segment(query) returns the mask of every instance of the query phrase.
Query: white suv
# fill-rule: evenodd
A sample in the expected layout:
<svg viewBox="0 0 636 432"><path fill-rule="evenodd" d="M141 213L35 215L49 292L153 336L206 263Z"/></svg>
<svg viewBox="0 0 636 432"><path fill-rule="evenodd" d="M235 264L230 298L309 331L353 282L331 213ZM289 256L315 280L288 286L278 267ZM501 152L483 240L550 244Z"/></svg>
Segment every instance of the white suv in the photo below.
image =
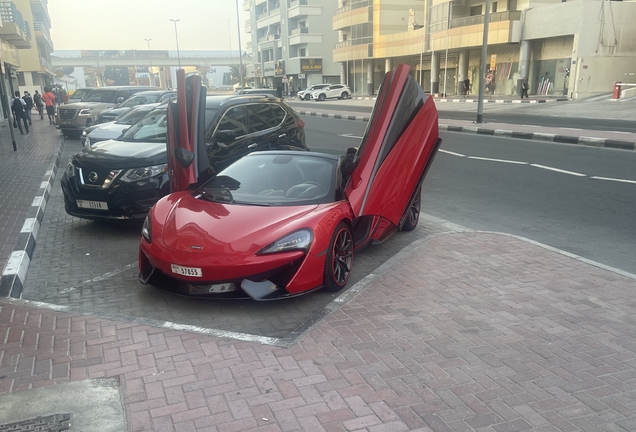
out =
<svg viewBox="0 0 636 432"><path fill-rule="evenodd" d="M311 97L314 100L318 100L323 101L327 99L333 98L342 99L348 99L351 95L351 91L348 86L341 84L334 84L319 90L312 92Z"/></svg>
<svg viewBox="0 0 636 432"><path fill-rule="evenodd" d="M327 87L330 85L328 84L316 84L311 86L304 90L299 91L297 94L298 99L301 100L310 100L313 92Z"/></svg>

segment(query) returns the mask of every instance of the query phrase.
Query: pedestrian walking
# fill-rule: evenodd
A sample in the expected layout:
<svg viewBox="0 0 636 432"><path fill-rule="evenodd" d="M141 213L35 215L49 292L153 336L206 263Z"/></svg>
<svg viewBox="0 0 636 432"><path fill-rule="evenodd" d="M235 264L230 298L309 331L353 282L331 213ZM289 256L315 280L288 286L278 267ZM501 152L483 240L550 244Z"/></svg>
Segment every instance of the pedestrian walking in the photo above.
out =
<svg viewBox="0 0 636 432"><path fill-rule="evenodd" d="M278 98L282 98L283 89L283 85L282 83L278 83L277 88L277 94Z"/></svg>
<svg viewBox="0 0 636 432"><path fill-rule="evenodd" d="M463 82L464 97L465 97L469 94L470 88L470 81L468 77L466 77L466 78Z"/></svg>
<svg viewBox="0 0 636 432"><path fill-rule="evenodd" d="M49 121L52 126L54 124L55 108L55 95L51 91L50 87L45 87L45 93L41 96L44 100Z"/></svg>
<svg viewBox="0 0 636 432"><path fill-rule="evenodd" d="M24 94L23 99L26 105L26 117L30 126L32 125L32 121L31 116L34 103L32 98L28 91L24 91Z"/></svg>
<svg viewBox="0 0 636 432"><path fill-rule="evenodd" d="M24 126L27 133L29 133L29 129L27 120L25 112L26 108L26 104L24 100L20 96L20 92L15 90L15 96L12 101L12 110L14 117L14 127L17 127L19 129L21 134L23 134L22 123L24 123Z"/></svg>
<svg viewBox="0 0 636 432"><path fill-rule="evenodd" d="M42 100L42 95L38 94L40 93L36 89L33 97L34 103L38 112L41 117L43 120L43 116L44 104Z"/></svg>
<svg viewBox="0 0 636 432"><path fill-rule="evenodd" d="M525 77L524 78L521 85L521 99L523 99L525 94L526 99L528 99L528 92L529 86L528 79L529 78Z"/></svg>

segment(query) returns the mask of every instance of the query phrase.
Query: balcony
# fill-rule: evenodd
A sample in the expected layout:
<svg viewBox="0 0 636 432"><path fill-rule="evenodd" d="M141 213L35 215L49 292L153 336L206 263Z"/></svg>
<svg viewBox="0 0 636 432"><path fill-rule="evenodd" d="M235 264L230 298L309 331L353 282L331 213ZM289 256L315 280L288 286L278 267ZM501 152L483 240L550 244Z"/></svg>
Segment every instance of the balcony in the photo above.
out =
<svg viewBox="0 0 636 432"><path fill-rule="evenodd" d="M455 28L462 27L479 24L484 24L484 15L479 15L473 16L451 19L451 28ZM490 22L511 21L519 21L521 18L521 11L503 11L503 12L490 13Z"/></svg>
<svg viewBox="0 0 636 432"><path fill-rule="evenodd" d="M315 43L322 43L322 34L318 33L310 33L308 28L297 28L291 30L289 38L289 44L290 46L302 44Z"/></svg>
<svg viewBox="0 0 636 432"><path fill-rule="evenodd" d="M249 11L251 7L250 2L249 0L245 0L243 3L243 10L245 11Z"/></svg>
<svg viewBox="0 0 636 432"><path fill-rule="evenodd" d="M279 24L281 21L280 13L280 9L276 8L262 13L256 16L257 22L257 27L258 29L269 26L275 24Z"/></svg>
<svg viewBox="0 0 636 432"><path fill-rule="evenodd" d="M24 20L20 12L12 1L0 1L0 16L2 20L2 25L0 28L0 36L9 43L20 49L26 49L31 48L31 34L28 22Z"/></svg>
<svg viewBox="0 0 636 432"><path fill-rule="evenodd" d="M336 31L351 27L355 25L373 22L373 6L366 4L370 2L358 2L344 7L337 10L332 19L332 30ZM359 7L355 7L358 5L363 5Z"/></svg>
<svg viewBox="0 0 636 432"><path fill-rule="evenodd" d="M252 29L251 23L251 19L250 21L249 19L245 21L245 32L247 33L251 33Z"/></svg>
<svg viewBox="0 0 636 432"><path fill-rule="evenodd" d="M50 75L54 75L54 70L51 61L45 58L40 57L39 60L41 71Z"/></svg>
<svg viewBox="0 0 636 432"><path fill-rule="evenodd" d="M52 52L54 48L52 40L49 29L43 22L34 21L33 25L34 27L34 31L36 38L41 38L45 40L49 45Z"/></svg>
<svg viewBox="0 0 636 432"><path fill-rule="evenodd" d="M320 16L322 13L322 6L318 5L309 5L307 0L288 0L288 17L292 18L308 16Z"/></svg>

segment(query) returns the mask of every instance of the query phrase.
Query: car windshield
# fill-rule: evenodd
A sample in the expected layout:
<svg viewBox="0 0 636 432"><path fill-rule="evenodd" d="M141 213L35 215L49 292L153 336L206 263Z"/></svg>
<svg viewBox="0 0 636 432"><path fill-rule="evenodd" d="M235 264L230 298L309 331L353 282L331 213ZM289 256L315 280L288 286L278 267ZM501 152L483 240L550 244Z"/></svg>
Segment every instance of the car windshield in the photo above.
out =
<svg viewBox="0 0 636 432"><path fill-rule="evenodd" d="M150 111L141 109L134 109L118 117L116 121L117 124L128 125L132 125L146 115Z"/></svg>
<svg viewBox="0 0 636 432"><path fill-rule="evenodd" d="M264 206L285 206L306 205L333 202L335 198L336 159L318 155L261 153L244 157L231 165L197 189L195 195L211 201Z"/></svg>
<svg viewBox="0 0 636 432"><path fill-rule="evenodd" d="M136 95L128 99L118 107L131 107L158 102L160 98L160 94L153 94L151 95Z"/></svg>
<svg viewBox="0 0 636 432"><path fill-rule="evenodd" d="M82 100L82 102L95 102L110 103L114 103L116 94L117 92L113 90L96 89L87 94Z"/></svg>
<svg viewBox="0 0 636 432"><path fill-rule="evenodd" d="M154 110L148 113L132 126L128 130L122 137L121 140L135 142L166 142L167 130L166 114L167 112L165 108Z"/></svg>
<svg viewBox="0 0 636 432"><path fill-rule="evenodd" d="M76 100L80 100L84 98L90 91L89 89L78 89L71 95L70 99Z"/></svg>

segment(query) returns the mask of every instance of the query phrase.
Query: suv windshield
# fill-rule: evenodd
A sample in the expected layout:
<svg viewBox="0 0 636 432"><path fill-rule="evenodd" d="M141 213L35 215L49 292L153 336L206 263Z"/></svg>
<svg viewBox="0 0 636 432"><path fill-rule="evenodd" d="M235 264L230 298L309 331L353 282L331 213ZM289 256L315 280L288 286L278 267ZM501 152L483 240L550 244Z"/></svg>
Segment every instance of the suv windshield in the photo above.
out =
<svg viewBox="0 0 636 432"><path fill-rule="evenodd" d="M111 103L115 102L116 91L112 90L98 89L93 90L87 95L82 99L82 102L92 102Z"/></svg>
<svg viewBox="0 0 636 432"><path fill-rule="evenodd" d="M84 98L91 90L87 89L78 89L71 95L70 99L73 100L80 100Z"/></svg>
<svg viewBox="0 0 636 432"><path fill-rule="evenodd" d="M118 117L116 121L117 124L128 125L132 125L146 115L150 111L142 109L134 109Z"/></svg>
<svg viewBox="0 0 636 432"><path fill-rule="evenodd" d="M161 94L153 94L151 95L135 95L123 102L119 107L132 107L146 104L155 103L159 101Z"/></svg>
<svg viewBox="0 0 636 432"><path fill-rule="evenodd" d="M130 127L126 133L120 139L124 141L141 142L166 142L167 130L166 114L167 112L165 108L154 110L148 113L140 120Z"/></svg>

